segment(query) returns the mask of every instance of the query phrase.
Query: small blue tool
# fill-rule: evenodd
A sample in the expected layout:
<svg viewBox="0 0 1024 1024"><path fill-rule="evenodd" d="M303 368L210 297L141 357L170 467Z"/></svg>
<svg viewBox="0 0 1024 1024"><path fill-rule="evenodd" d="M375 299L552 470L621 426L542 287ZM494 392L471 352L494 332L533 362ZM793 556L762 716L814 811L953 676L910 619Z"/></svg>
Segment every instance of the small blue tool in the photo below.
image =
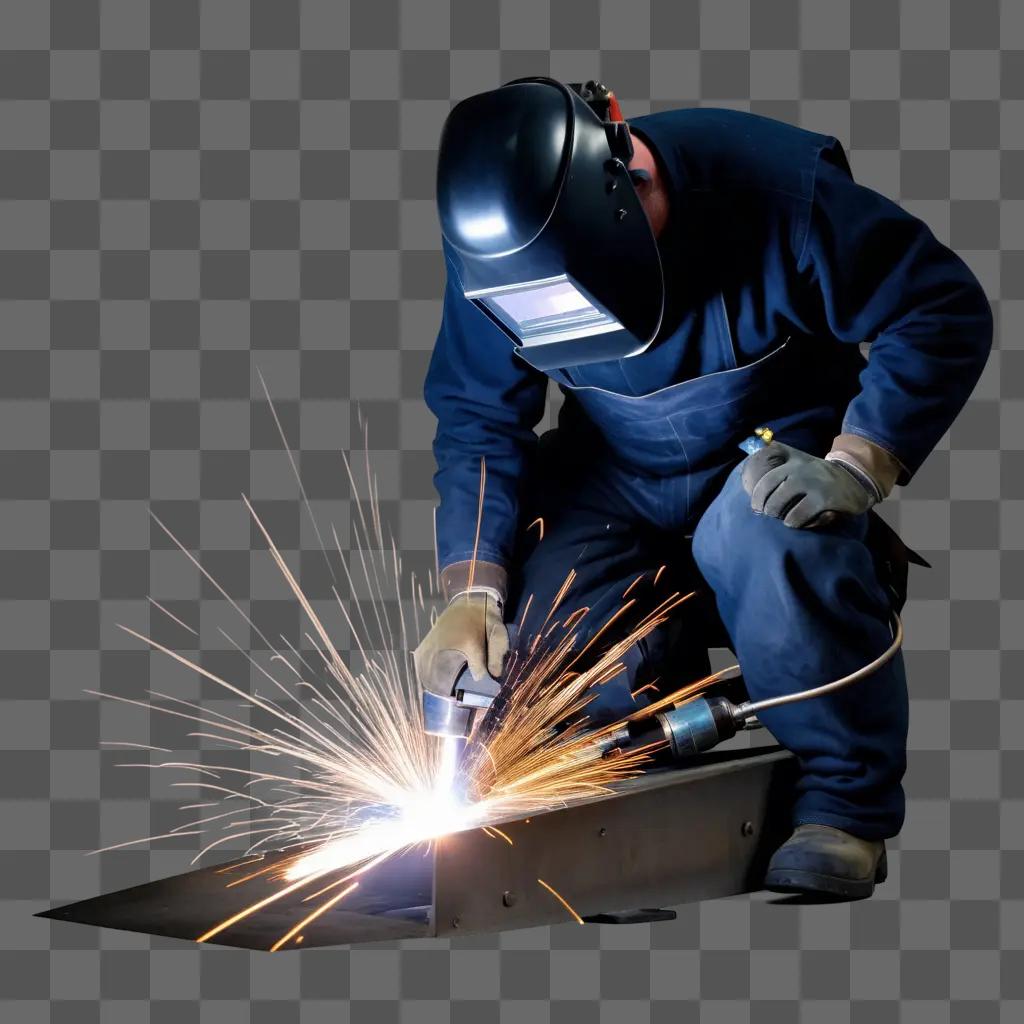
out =
<svg viewBox="0 0 1024 1024"><path fill-rule="evenodd" d="M754 434L743 441L739 443L738 447L749 455L752 455L773 441L774 433L770 427L759 427L755 429Z"/></svg>

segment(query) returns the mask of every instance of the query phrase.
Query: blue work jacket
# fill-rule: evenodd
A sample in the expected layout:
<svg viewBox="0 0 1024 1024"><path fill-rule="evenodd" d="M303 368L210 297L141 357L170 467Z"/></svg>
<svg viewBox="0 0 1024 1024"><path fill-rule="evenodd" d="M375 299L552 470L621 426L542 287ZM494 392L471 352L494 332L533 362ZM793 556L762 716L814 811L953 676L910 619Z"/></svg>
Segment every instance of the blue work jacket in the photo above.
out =
<svg viewBox="0 0 1024 1024"><path fill-rule="evenodd" d="M839 140L747 112L695 107L630 118L630 129L647 142L661 162L670 192L670 220L659 239L667 296L663 324L653 345L639 356L541 372L489 318L463 296L449 266L441 324L425 381L425 400L439 421L435 438L438 558L441 567L472 557L477 525L481 458L486 461L485 500L476 550L479 559L509 566L516 536L523 486L551 376L567 396L558 423L578 457L631 475L657 489L650 515L665 527L691 529L741 455L736 445L758 425L771 425L781 441L824 455L837 432L859 434L890 452L902 466L898 483L906 484L951 424L977 382L992 344L992 314L985 293L963 260L937 240L927 225L884 196L855 182ZM870 359L863 356L859 343L870 343Z"/></svg>

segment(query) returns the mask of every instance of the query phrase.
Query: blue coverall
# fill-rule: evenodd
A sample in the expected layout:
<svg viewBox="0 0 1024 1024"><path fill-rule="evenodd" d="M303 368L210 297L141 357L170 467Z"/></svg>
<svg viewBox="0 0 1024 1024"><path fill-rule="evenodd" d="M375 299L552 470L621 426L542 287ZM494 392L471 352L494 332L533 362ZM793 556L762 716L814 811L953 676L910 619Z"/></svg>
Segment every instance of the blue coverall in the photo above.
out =
<svg viewBox="0 0 1024 1024"><path fill-rule="evenodd" d="M786 444L823 457L839 432L861 435L896 456L905 485L949 427L978 380L991 346L992 318L988 299L968 267L919 220L885 197L855 182L839 140L742 111L695 107L640 116L628 122L659 158L670 190L670 221L660 238L668 307L656 342L642 355L542 372L460 290L449 269L441 326L425 382L425 399L437 418L438 553L441 567L472 557L476 531L481 458L486 459L486 487L477 558L507 567L512 579L505 620L517 621L530 594L533 598L523 633L538 627L570 568L578 573L559 616L586 605L584 640L621 606L623 592L640 573L648 573L631 595L652 603L671 586L708 591L711 613L683 605L676 623L631 650L626 671L604 686L591 712L610 719L637 706L629 693L656 674L673 688L699 675L718 630L736 654L752 699L804 689L855 670L888 647L891 600L865 540L869 515L848 516L827 526L799 530L753 511L740 481L740 441L765 424ZM793 824L826 823L871 840L896 835L902 825L908 699L902 659L898 656L868 679L833 696L777 708L762 715L767 727L801 762ZM557 427L538 448L534 428L543 413L548 375L566 394ZM544 516L544 540L526 528L537 514ZM654 591L653 577L663 563L669 567Z"/></svg>

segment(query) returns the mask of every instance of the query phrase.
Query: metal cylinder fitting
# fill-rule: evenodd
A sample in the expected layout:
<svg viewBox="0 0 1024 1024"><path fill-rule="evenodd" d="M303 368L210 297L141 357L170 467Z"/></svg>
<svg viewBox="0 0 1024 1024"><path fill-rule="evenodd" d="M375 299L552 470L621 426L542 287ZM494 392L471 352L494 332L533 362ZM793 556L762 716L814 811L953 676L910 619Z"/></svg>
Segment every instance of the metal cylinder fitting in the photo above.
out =
<svg viewBox="0 0 1024 1024"><path fill-rule="evenodd" d="M424 730L427 734L437 736L463 738L467 737L471 731L474 709L459 705L453 697L446 698L425 690L422 695Z"/></svg>
<svg viewBox="0 0 1024 1024"><path fill-rule="evenodd" d="M724 697L699 697L656 716L674 758L680 759L708 750L736 734L735 706Z"/></svg>

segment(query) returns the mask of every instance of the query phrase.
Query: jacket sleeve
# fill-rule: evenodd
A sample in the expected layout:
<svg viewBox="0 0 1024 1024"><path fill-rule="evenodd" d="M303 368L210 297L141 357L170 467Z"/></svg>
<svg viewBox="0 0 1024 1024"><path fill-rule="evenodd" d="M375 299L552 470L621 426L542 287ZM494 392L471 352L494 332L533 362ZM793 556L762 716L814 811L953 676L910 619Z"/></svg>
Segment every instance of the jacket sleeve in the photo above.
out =
<svg viewBox="0 0 1024 1024"><path fill-rule="evenodd" d="M439 568L472 558L476 534L482 458L485 462L486 475L477 560L508 567L518 524L519 503L526 462L538 439L533 429L544 413L547 377L516 355L512 341L461 293L450 271L444 297L441 325L428 368L424 389L425 401L438 420L433 447L437 468L434 480L440 499L436 522Z"/></svg>
<svg viewBox="0 0 1024 1024"><path fill-rule="evenodd" d="M901 465L897 483L906 484L951 425L979 379L992 345L993 321L989 302L980 284L964 262L936 238L926 224L884 196L854 181L840 143L834 139L819 152L807 225L797 265L821 301L829 329L838 339L852 343L871 342L868 364L860 375L861 389L845 411L842 433L858 435L888 451Z"/></svg>

